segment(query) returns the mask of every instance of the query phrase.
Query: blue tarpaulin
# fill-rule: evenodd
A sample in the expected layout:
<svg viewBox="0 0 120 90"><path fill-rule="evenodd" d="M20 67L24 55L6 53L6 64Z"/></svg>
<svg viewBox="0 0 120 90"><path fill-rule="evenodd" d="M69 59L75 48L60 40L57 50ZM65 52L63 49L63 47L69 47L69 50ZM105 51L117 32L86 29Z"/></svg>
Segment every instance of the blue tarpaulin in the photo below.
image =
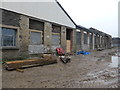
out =
<svg viewBox="0 0 120 90"><path fill-rule="evenodd" d="M89 55L91 53L89 52L84 51L80 51L76 53L77 55L81 54L85 55Z"/></svg>

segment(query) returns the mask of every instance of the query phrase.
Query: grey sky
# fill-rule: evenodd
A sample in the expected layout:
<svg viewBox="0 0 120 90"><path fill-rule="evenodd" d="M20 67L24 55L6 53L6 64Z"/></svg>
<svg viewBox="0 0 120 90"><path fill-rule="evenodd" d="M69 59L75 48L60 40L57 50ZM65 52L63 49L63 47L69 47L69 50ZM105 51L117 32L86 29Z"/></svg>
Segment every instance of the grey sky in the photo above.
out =
<svg viewBox="0 0 120 90"><path fill-rule="evenodd" d="M113 36L113 37L117 37L118 35L118 3L120 0L56 0L60 2L60 3L67 12L75 22L76 24L81 25L88 28L92 27L109 34ZM0 1L9 2L27 2L25 1L30 2L50 2L55 0L0 0Z"/></svg>
<svg viewBox="0 0 120 90"><path fill-rule="evenodd" d="M118 3L120 0L58 0L63 7L75 22L76 24L81 25L88 28L91 27L93 27L99 30L109 34L113 36L113 37L117 37L118 35Z"/></svg>

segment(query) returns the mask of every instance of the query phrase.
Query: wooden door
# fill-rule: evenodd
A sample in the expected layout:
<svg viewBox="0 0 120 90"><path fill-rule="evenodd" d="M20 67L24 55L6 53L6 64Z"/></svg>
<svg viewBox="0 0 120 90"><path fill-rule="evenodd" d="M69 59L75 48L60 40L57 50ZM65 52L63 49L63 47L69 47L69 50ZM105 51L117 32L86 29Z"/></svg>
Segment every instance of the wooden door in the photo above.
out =
<svg viewBox="0 0 120 90"><path fill-rule="evenodd" d="M71 50L71 40L67 40L66 44L67 42L67 50L65 51L70 52Z"/></svg>

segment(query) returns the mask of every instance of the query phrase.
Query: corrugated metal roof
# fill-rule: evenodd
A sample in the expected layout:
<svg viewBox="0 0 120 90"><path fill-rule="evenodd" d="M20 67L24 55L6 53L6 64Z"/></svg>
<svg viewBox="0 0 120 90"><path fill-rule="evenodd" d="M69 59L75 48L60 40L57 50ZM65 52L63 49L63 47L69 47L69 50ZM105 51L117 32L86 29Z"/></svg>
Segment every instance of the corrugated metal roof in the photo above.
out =
<svg viewBox="0 0 120 90"><path fill-rule="evenodd" d="M93 34L104 36L111 37L111 35L105 33L96 29L91 27L92 28L87 28L80 25L75 26L78 28L76 29L87 31L85 32L95 33Z"/></svg>
<svg viewBox="0 0 120 90"><path fill-rule="evenodd" d="M91 30L94 34L98 34L98 35L111 37L111 35L105 33L96 29L91 27L91 28L88 29Z"/></svg>
<svg viewBox="0 0 120 90"><path fill-rule="evenodd" d="M76 28L81 30L85 30L84 31L92 33L89 29L80 25L77 25Z"/></svg>

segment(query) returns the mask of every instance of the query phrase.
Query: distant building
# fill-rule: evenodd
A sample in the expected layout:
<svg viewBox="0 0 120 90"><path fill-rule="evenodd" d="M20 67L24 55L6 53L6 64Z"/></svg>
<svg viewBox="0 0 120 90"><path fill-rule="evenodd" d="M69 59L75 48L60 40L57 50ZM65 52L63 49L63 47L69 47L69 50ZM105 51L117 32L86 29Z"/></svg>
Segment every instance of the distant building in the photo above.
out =
<svg viewBox="0 0 120 90"><path fill-rule="evenodd" d="M112 38L112 47L120 47L120 38L119 37L116 37Z"/></svg>

